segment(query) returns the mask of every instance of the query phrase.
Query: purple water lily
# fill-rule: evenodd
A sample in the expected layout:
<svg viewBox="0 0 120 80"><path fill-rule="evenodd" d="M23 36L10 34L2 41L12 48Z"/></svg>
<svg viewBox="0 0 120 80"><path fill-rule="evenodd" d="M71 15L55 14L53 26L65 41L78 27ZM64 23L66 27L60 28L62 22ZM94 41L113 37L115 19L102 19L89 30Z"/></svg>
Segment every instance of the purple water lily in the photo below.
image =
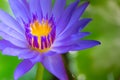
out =
<svg viewBox="0 0 120 80"><path fill-rule="evenodd" d="M78 0L72 3L67 7L65 6L66 4L66 0L56 0L54 5L52 8L52 0L29 0L29 2L26 0L8 0L15 17L12 17L4 11L0 10L0 35L2 38L0 41L0 49L2 52L4 54L12 56L17 56L21 59L23 60L18 66L15 71L14 75L14 79L17 80L26 73L38 62L42 63L45 68L54 75L60 80L68 80L68 79L64 66L61 55L67 52L72 51L87 49L100 44L100 42L93 40L82 40L80 39L90 34L89 32L81 32L81 30L92 20L89 18L80 19L80 18L87 6L88 6L89 2L86 2L79 6L78 5L80 1Z"/></svg>

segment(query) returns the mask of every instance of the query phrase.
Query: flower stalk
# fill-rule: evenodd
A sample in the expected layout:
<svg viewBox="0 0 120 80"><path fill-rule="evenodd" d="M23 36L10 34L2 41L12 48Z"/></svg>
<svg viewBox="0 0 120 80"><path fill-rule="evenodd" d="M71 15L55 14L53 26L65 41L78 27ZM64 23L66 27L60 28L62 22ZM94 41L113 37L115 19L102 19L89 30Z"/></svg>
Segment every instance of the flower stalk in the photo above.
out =
<svg viewBox="0 0 120 80"><path fill-rule="evenodd" d="M44 68L41 63L38 63L38 66L36 74L36 80L43 80Z"/></svg>

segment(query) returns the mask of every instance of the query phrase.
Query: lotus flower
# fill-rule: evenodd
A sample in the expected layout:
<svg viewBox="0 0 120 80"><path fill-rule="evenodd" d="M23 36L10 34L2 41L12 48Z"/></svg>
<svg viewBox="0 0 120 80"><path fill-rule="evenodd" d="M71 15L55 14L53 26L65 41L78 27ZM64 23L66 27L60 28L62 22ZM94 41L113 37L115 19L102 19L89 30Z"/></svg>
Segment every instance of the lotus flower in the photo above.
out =
<svg viewBox="0 0 120 80"><path fill-rule="evenodd" d="M61 54L63 54L70 51L75 51L82 50L93 47L100 44L100 42L93 40L83 40L82 38L89 35L91 33L87 32L82 32L82 30L91 20L90 18L86 18L82 19L80 18L83 13L88 5L89 3L90 2L86 2L79 6L80 5L78 5L80 1L78 0L75 1L66 7L66 0L56 0L54 6L52 6L52 0L28 0L30 1L24 0L8 0L11 8L14 15L14 17L11 16L7 13L2 10L0 10L0 35L2 38L0 41L0 49L2 52L2 54L13 56L18 56L18 58L23 60L18 66L15 71L14 76L14 80L17 80L31 69L35 64L39 62L50 72L60 80L68 80L68 79L65 68L64 69L64 64L62 60Z"/></svg>

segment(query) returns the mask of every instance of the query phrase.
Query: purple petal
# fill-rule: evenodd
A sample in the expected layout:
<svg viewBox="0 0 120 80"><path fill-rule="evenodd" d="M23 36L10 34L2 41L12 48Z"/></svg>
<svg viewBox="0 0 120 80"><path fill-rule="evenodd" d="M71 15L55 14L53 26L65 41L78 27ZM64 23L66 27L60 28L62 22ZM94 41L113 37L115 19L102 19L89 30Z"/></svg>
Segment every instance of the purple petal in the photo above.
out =
<svg viewBox="0 0 120 80"><path fill-rule="evenodd" d="M16 39L13 37L3 32L0 32L0 36L4 39L10 42L16 46L24 48L25 48L29 45L27 43L20 40Z"/></svg>
<svg viewBox="0 0 120 80"><path fill-rule="evenodd" d="M66 4L66 0L56 0L55 4L52 11L53 14L56 19L56 23L58 21L62 14L64 10Z"/></svg>
<svg viewBox="0 0 120 80"><path fill-rule="evenodd" d="M61 54L64 53L71 51L75 51L87 49L95 46L100 45L100 42L92 40L80 40L82 41L78 41L80 42L72 45L64 46L65 45L61 46L52 48L51 51L56 51L56 52Z"/></svg>
<svg viewBox="0 0 120 80"><path fill-rule="evenodd" d="M0 40L0 50L2 50L6 48L7 47L16 47L14 45L9 42L5 40Z"/></svg>
<svg viewBox="0 0 120 80"><path fill-rule="evenodd" d="M29 5L30 5L30 9L32 17L35 16L37 16L40 21L42 18L42 12L40 2L40 0L30 0ZM33 5L34 5L34 6L33 7Z"/></svg>
<svg viewBox="0 0 120 80"><path fill-rule="evenodd" d="M33 67L35 63L33 63L29 60L23 60L18 66L15 71L14 74L14 80L18 80L19 78L25 74Z"/></svg>
<svg viewBox="0 0 120 80"><path fill-rule="evenodd" d="M10 6L13 12L17 19L25 22L25 23L29 23L30 16L30 12L29 11L25 5L26 4L22 4L19 0L9 0Z"/></svg>
<svg viewBox="0 0 120 80"><path fill-rule="evenodd" d="M68 80L67 75L65 70L64 63L63 63L61 55L55 55L51 56L46 56L43 61L42 63L48 71L49 71L54 75L60 80Z"/></svg>
<svg viewBox="0 0 120 80"><path fill-rule="evenodd" d="M71 48L71 51L82 50L90 48L101 44L99 41L89 40L81 40L80 43L75 46L76 47Z"/></svg>
<svg viewBox="0 0 120 80"><path fill-rule="evenodd" d="M52 8L52 0L40 0L42 12L43 12L43 16L46 17L46 15L50 16Z"/></svg>
<svg viewBox="0 0 120 80"><path fill-rule="evenodd" d="M22 4L28 9L29 9L29 5L27 0L19 0L21 3Z"/></svg>
<svg viewBox="0 0 120 80"><path fill-rule="evenodd" d="M74 46L58 46L60 47L55 47L50 50L53 51L57 53L58 54L63 54L68 52L72 50L70 49Z"/></svg>
<svg viewBox="0 0 120 80"><path fill-rule="evenodd" d="M19 55L21 50L23 50L18 48L12 47L6 47L2 52L3 54L13 56L18 56L18 53Z"/></svg>
<svg viewBox="0 0 120 80"><path fill-rule="evenodd" d="M79 31L83 29L84 29L84 27L93 19L89 18L84 18L86 19L82 19L80 20L81 24L78 30Z"/></svg>
<svg viewBox="0 0 120 80"><path fill-rule="evenodd" d="M50 51L43 53L38 52L36 51L32 51L34 52L30 52L35 54L36 55L32 58L28 60L32 60L30 61L34 63L37 62L42 62L44 58L44 57L49 56L55 55L56 53L57 52ZM26 55L27 57L27 54ZM29 53L29 54L30 54L30 53Z"/></svg>
<svg viewBox="0 0 120 80"><path fill-rule="evenodd" d="M32 49L27 49L15 47L9 47L9 46L5 48L4 49L2 53L6 55L14 56L18 56L20 60L21 59L28 59L36 57L38 54L31 50Z"/></svg>
<svg viewBox="0 0 120 80"><path fill-rule="evenodd" d="M43 56L51 56L57 53L52 51L51 51L47 51L49 52L43 53Z"/></svg>
<svg viewBox="0 0 120 80"><path fill-rule="evenodd" d="M24 42L26 42L25 36L22 35L15 30L8 26L3 23L0 23L0 31L5 33L15 38Z"/></svg>
<svg viewBox="0 0 120 80"><path fill-rule="evenodd" d="M89 2L86 2L84 3L77 8L74 12L72 16L68 25L68 26L80 19L81 15L82 15L89 4Z"/></svg>
<svg viewBox="0 0 120 80"><path fill-rule="evenodd" d="M39 53L39 55L38 53L35 57L28 59L33 63L42 62L44 58L44 56ZM37 52L36 51L36 53L37 53Z"/></svg>
<svg viewBox="0 0 120 80"><path fill-rule="evenodd" d="M56 27L57 25L56 29L57 27L56 31L57 29L56 33L57 31L56 35L59 35L65 28L69 22L70 18L71 18L72 14L79 2L78 0L77 1L69 5L65 11L64 12L57 24Z"/></svg>
<svg viewBox="0 0 120 80"><path fill-rule="evenodd" d="M82 19L76 22L71 25L67 26L61 34L60 32L59 38L62 38L60 39L68 37L70 35L77 33L85 27L92 19L88 18L84 18L86 19Z"/></svg>
<svg viewBox="0 0 120 80"><path fill-rule="evenodd" d="M21 50L19 55L17 56L21 59L29 59L37 56L38 54L39 53L35 53L34 50L28 49L24 49L26 50Z"/></svg>
<svg viewBox="0 0 120 80"><path fill-rule="evenodd" d="M80 42L80 39L84 37L89 35L91 33L87 32L81 32L79 33L73 34L65 38L60 38L56 39L56 40L53 45L53 47L57 47L65 45L64 46L72 45Z"/></svg>
<svg viewBox="0 0 120 80"><path fill-rule="evenodd" d="M2 22L11 28L15 30L21 34L24 35L24 31L20 24L8 14L5 12L1 10L0 11L0 21Z"/></svg>

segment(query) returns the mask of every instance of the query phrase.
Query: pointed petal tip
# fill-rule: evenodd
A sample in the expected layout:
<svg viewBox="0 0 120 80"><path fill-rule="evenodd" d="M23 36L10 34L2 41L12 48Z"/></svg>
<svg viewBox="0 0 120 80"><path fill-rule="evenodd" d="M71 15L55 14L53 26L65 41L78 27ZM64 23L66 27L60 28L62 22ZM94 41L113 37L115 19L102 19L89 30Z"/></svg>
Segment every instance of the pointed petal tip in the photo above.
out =
<svg viewBox="0 0 120 80"><path fill-rule="evenodd" d="M88 23L92 22L93 20L94 19L90 18L88 19Z"/></svg>
<svg viewBox="0 0 120 80"><path fill-rule="evenodd" d="M88 20L90 23L93 19L92 18L88 18Z"/></svg>
<svg viewBox="0 0 120 80"><path fill-rule="evenodd" d="M85 4L88 5L90 4L90 1L86 1Z"/></svg>
<svg viewBox="0 0 120 80"><path fill-rule="evenodd" d="M90 18L84 18L82 19L81 18L81 22L83 20L84 21L88 23L92 21L94 19Z"/></svg>
<svg viewBox="0 0 120 80"><path fill-rule="evenodd" d="M17 80L31 69L34 65L31 61L26 59L27 60L24 60L19 64L14 73L14 80Z"/></svg>
<svg viewBox="0 0 120 80"><path fill-rule="evenodd" d="M86 35L90 35L92 33L90 32L86 32L85 31Z"/></svg>
<svg viewBox="0 0 120 80"><path fill-rule="evenodd" d="M85 2L80 6L82 6L86 8L87 8L90 3L91 2L87 1Z"/></svg>
<svg viewBox="0 0 120 80"><path fill-rule="evenodd" d="M78 2L80 2L80 0L75 0Z"/></svg>
<svg viewBox="0 0 120 80"><path fill-rule="evenodd" d="M101 42L97 41L100 46L101 44Z"/></svg>
<svg viewBox="0 0 120 80"><path fill-rule="evenodd" d="M95 46L101 45L101 42L99 41L95 41L93 42L97 45Z"/></svg>

